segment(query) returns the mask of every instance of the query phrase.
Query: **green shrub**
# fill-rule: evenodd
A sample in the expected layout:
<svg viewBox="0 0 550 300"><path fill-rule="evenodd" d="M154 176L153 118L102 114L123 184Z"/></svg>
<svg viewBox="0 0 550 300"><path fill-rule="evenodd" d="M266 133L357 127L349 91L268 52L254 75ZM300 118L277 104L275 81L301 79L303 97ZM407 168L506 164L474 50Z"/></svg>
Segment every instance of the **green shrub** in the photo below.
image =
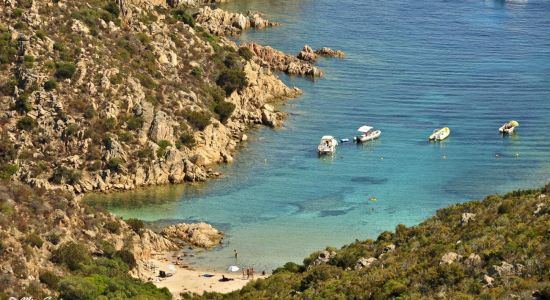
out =
<svg viewBox="0 0 550 300"><path fill-rule="evenodd" d="M0 33L0 65L9 64L15 62L16 57L17 53L17 45L15 41L12 41L10 32L1 28Z"/></svg>
<svg viewBox="0 0 550 300"><path fill-rule="evenodd" d="M177 142L177 147L180 148L182 147L180 146L185 146L189 148L193 147L195 145L195 141L194 136L192 133L188 132L185 132L181 134Z"/></svg>
<svg viewBox="0 0 550 300"><path fill-rule="evenodd" d="M123 249L124 250L117 251L115 255L116 257L120 258L123 262L127 264L130 269L135 269L133 268L137 267L137 263L133 253L131 251Z"/></svg>
<svg viewBox="0 0 550 300"><path fill-rule="evenodd" d="M38 234L35 233L31 233L26 236L25 241L28 245L32 247L41 248L44 242Z"/></svg>
<svg viewBox="0 0 550 300"><path fill-rule="evenodd" d="M79 277L67 277L60 281L58 290L60 294L58 295L62 299L87 300L97 299L99 295L97 292L98 288L91 282L85 278Z"/></svg>
<svg viewBox="0 0 550 300"><path fill-rule="evenodd" d="M9 80L5 80L4 82L0 82L0 96L10 96L14 95L15 89L15 88L17 85L17 81L13 79Z"/></svg>
<svg viewBox="0 0 550 300"><path fill-rule="evenodd" d="M23 58L23 62L24 66L28 68L32 68L34 65L35 60L34 56L29 55L25 55Z"/></svg>
<svg viewBox="0 0 550 300"><path fill-rule="evenodd" d="M23 95L19 97L15 103L15 108L18 112L22 113L26 113L32 110L33 107L32 106L31 102L29 102L28 97L25 95Z"/></svg>
<svg viewBox="0 0 550 300"><path fill-rule="evenodd" d="M159 149L157 149L157 157L160 158L164 157L166 153L167 147L172 146L172 143L166 140L161 140L157 142L157 145L159 145Z"/></svg>
<svg viewBox="0 0 550 300"><path fill-rule="evenodd" d="M216 81L216 84L223 88L225 91L228 97L233 91L242 89L247 83L246 78L244 71L237 69L226 69L221 72Z"/></svg>
<svg viewBox="0 0 550 300"><path fill-rule="evenodd" d="M141 73L137 75L137 76L140 81L140 82L144 87L149 89L153 89L157 87L157 83L155 82L153 78L152 79L149 75L142 73Z"/></svg>
<svg viewBox="0 0 550 300"><path fill-rule="evenodd" d="M139 219L133 218L132 218L125 220L125 221L132 230L136 233L140 234L143 230L145 227L145 225L143 221Z"/></svg>
<svg viewBox="0 0 550 300"><path fill-rule="evenodd" d="M214 110L219 116L220 121L224 123L227 121L232 114L236 106L232 103L224 101L220 101L222 102L217 103Z"/></svg>
<svg viewBox="0 0 550 300"><path fill-rule="evenodd" d="M47 270L44 270L39 273L39 280L40 282L45 284L48 288L53 290L57 289L59 281L60 281L60 277L56 275L52 272Z"/></svg>
<svg viewBox="0 0 550 300"><path fill-rule="evenodd" d="M120 232L120 223L117 221L109 221L104 224L104 228L110 232L111 233L115 234L119 234Z"/></svg>
<svg viewBox="0 0 550 300"><path fill-rule="evenodd" d="M84 117L87 119L91 119L95 117L96 116L96 112L93 106L88 106L85 111L84 113Z"/></svg>
<svg viewBox="0 0 550 300"><path fill-rule="evenodd" d="M113 258L117 252L115 248L112 244L107 241L103 240L102 239L99 243L99 247L103 253L103 256L109 258Z"/></svg>
<svg viewBox="0 0 550 300"><path fill-rule="evenodd" d="M80 170L70 169L63 166L59 166L55 168L53 173L50 179L51 182L57 184L67 183L70 184L75 184L79 182L81 178L82 174Z"/></svg>
<svg viewBox="0 0 550 300"><path fill-rule="evenodd" d="M9 179L14 175L16 174L19 169L18 165L16 164L2 164L4 163L0 164L0 178L3 179Z"/></svg>
<svg viewBox="0 0 550 300"><path fill-rule="evenodd" d="M202 131L203 130L210 124L210 116L209 114L205 112L195 111L190 111L190 110L185 112L185 117L190 124L194 127Z"/></svg>
<svg viewBox="0 0 550 300"><path fill-rule="evenodd" d="M59 244L59 243L61 239L61 234L59 233L53 232L46 236L46 240L55 245Z"/></svg>
<svg viewBox="0 0 550 300"><path fill-rule="evenodd" d="M89 252L83 245L72 242L66 242L57 249L53 251L52 257L52 261L55 263L64 265L73 271L80 269L91 261L91 257Z"/></svg>
<svg viewBox="0 0 550 300"><path fill-rule="evenodd" d="M192 75L199 78L203 76L204 72L204 70L200 67L197 66L193 67L191 71L191 75Z"/></svg>
<svg viewBox="0 0 550 300"><path fill-rule="evenodd" d="M114 2L109 2L104 8L106 11L110 13L113 17L118 18L120 14L120 9L118 5Z"/></svg>
<svg viewBox="0 0 550 300"><path fill-rule="evenodd" d="M173 10L173 14L174 18L192 27L195 27L195 21L191 15L191 14L186 11L185 9L180 8Z"/></svg>
<svg viewBox="0 0 550 300"><path fill-rule="evenodd" d="M55 74L56 78L61 80L66 79L71 79L76 71L76 65L70 62L58 62L60 63L56 63L56 70Z"/></svg>
<svg viewBox="0 0 550 300"><path fill-rule="evenodd" d="M130 130L138 130L142 128L144 122L142 117L134 116L130 116L126 122L127 124L127 128Z"/></svg>
<svg viewBox="0 0 550 300"><path fill-rule="evenodd" d="M513 209L513 205L511 201L509 200L505 201L498 207L498 213L500 214L504 214L508 213Z"/></svg>
<svg viewBox="0 0 550 300"><path fill-rule="evenodd" d="M154 157L153 149L149 147L146 147L146 148L138 150L137 155L138 158L143 159L153 159Z"/></svg>
<svg viewBox="0 0 550 300"><path fill-rule="evenodd" d="M122 159L118 158L111 158L107 163L107 168L112 171L114 172L118 172L122 170L123 166L124 163Z"/></svg>
<svg viewBox="0 0 550 300"><path fill-rule="evenodd" d="M242 47L238 49L238 54L244 59L248 61L252 59L254 55L254 53L249 49L245 47Z"/></svg>
<svg viewBox="0 0 550 300"><path fill-rule="evenodd" d="M32 130L36 125L36 121L32 118L30 116L26 116L18 120L18 121L16 125L19 130L23 130L28 131Z"/></svg>
<svg viewBox="0 0 550 300"><path fill-rule="evenodd" d="M47 91L51 91L57 88L57 81L54 79L50 79L44 83L44 89Z"/></svg>

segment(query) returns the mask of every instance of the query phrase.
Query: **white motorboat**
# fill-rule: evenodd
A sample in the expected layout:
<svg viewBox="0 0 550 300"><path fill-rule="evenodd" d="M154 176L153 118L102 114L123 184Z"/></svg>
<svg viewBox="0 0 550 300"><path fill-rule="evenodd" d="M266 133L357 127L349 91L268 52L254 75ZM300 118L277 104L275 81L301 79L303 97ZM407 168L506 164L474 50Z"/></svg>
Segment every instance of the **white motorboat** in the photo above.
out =
<svg viewBox="0 0 550 300"><path fill-rule="evenodd" d="M361 133L353 139L357 142L365 142L370 141L376 139L381 135L381 131L379 130L375 130L370 126L365 125L360 127L357 131Z"/></svg>
<svg viewBox="0 0 550 300"><path fill-rule="evenodd" d="M320 155L329 154L333 154L336 150L336 148L338 145L337 139L332 136L327 135L322 137L317 149L318 149L318 154Z"/></svg>
<svg viewBox="0 0 550 300"><path fill-rule="evenodd" d="M444 127L444 128L437 129L429 136L429 140L432 141L441 141L445 139L449 136L451 131L450 130L448 127Z"/></svg>
<svg viewBox="0 0 550 300"><path fill-rule="evenodd" d="M514 132L515 128L519 126L519 124L517 121L513 120L511 120L503 125L499 128L499 132L505 134L511 134Z"/></svg>

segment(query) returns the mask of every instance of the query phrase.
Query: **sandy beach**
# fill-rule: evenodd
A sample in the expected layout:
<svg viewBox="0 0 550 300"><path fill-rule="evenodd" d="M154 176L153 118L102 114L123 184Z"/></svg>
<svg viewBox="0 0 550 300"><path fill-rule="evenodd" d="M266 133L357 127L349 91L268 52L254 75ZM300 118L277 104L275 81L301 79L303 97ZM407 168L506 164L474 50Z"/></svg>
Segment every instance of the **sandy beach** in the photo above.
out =
<svg viewBox="0 0 550 300"><path fill-rule="evenodd" d="M184 292L201 294L205 292L209 292L228 293L240 289L253 279L243 278L242 271L234 272L224 272L194 269L190 267L185 268L180 265L175 265L176 269L175 273L169 277L161 278L158 276L160 270L168 271L166 266L172 263L167 257L157 257L148 261L149 264L159 267L151 270L150 274L154 284L160 288L167 287L170 291L175 299L180 299L180 294ZM232 280L223 282L219 281L223 276ZM266 278L258 273L254 278ZM207 274L210 276L205 276Z"/></svg>

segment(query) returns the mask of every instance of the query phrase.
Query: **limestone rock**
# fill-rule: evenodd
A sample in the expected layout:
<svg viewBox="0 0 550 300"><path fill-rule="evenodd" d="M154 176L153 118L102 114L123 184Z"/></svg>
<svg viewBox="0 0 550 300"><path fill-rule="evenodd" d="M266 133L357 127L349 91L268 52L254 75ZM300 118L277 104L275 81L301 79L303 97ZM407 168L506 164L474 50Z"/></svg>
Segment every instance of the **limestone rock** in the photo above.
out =
<svg viewBox="0 0 550 300"><path fill-rule="evenodd" d="M448 252L442 256L441 261L442 264L451 264L456 261L461 259L462 257L462 256L454 252Z"/></svg>
<svg viewBox="0 0 550 300"><path fill-rule="evenodd" d="M467 224L468 224L468 222L475 220L475 217L476 215L472 213L463 213L461 217L461 223L463 226Z"/></svg>
<svg viewBox="0 0 550 300"><path fill-rule="evenodd" d="M310 46L306 45L305 45L303 49L297 56L298 59L309 62L313 63L314 62L317 60L317 55Z"/></svg>
<svg viewBox="0 0 550 300"><path fill-rule="evenodd" d="M171 225L164 228L161 234L165 237L177 241L186 243L203 248L211 248L219 245L224 234L209 224L201 222L202 223L189 224L183 223Z"/></svg>
<svg viewBox="0 0 550 300"><path fill-rule="evenodd" d="M513 265L504 261L503 261L500 266L496 265L493 265L490 269L490 274L496 276L502 277L503 276L507 276L515 274L515 269Z"/></svg>
<svg viewBox="0 0 550 300"><path fill-rule="evenodd" d="M383 253L390 253L395 251L396 246L394 244L390 244L386 246L385 246L383 250Z"/></svg>
<svg viewBox="0 0 550 300"><path fill-rule="evenodd" d="M325 250L321 251L320 251L316 259L312 262L311 262L310 266L314 266L324 264L330 261L330 259L334 258L336 256L336 252L332 251Z"/></svg>
<svg viewBox="0 0 550 300"><path fill-rule="evenodd" d="M198 24L211 33L218 35L234 35L246 29L251 28L259 29L278 25L278 23L266 21L259 13L250 12L246 15L225 11L221 9L211 9L208 5L199 9L198 13L195 15L195 19Z"/></svg>
<svg viewBox="0 0 550 300"><path fill-rule="evenodd" d="M469 265L470 266L480 266L482 262L482 260L480 256L474 253L471 253L465 260L465 264Z"/></svg>
<svg viewBox="0 0 550 300"><path fill-rule="evenodd" d="M360 258L355 265L354 269L357 270L367 267L368 267L377 260L376 258L372 257L368 258Z"/></svg>
<svg viewBox="0 0 550 300"><path fill-rule="evenodd" d="M323 75L323 72L318 68L314 66L311 62L305 61L293 56L285 54L268 46L263 46L253 43L246 43L241 46L247 48L255 54L262 66L270 68L272 70L281 71L291 75L297 75L319 77Z"/></svg>
<svg viewBox="0 0 550 300"><path fill-rule="evenodd" d="M345 54L343 51L339 50L334 50L330 48L326 47L325 47L315 50L315 54L323 56L339 58L345 58Z"/></svg>
<svg viewBox="0 0 550 300"><path fill-rule="evenodd" d="M494 278L489 276L486 273L483 278L483 282L487 284L488 286L492 286L493 280L494 282Z"/></svg>
<svg viewBox="0 0 550 300"><path fill-rule="evenodd" d="M154 141L157 142L162 140L166 140L172 143L174 142L173 129L171 123L167 114L162 111L158 111L155 115L153 119L151 127L149 131L149 138Z"/></svg>

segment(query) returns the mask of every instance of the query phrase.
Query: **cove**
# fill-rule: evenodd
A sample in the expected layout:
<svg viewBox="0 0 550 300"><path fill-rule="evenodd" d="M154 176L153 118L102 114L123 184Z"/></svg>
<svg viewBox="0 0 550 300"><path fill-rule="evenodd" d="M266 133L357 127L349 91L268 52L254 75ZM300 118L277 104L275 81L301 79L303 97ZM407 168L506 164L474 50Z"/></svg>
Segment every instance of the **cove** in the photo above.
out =
<svg viewBox="0 0 550 300"><path fill-rule="evenodd" d="M238 41L254 41L290 53L297 53L306 43L315 48L326 46L347 52L346 60L320 59L319 66L325 71L326 77L314 81L280 75L286 83L303 89L305 95L281 107L291 115L281 130L263 128L249 132L249 141L241 146L233 164L220 167L225 177L198 185L168 186L92 197L123 218L135 217L150 221L161 220L203 221L211 223L226 232L224 248L198 253L189 261L196 267L223 269L233 262L233 248L239 251L239 263L268 271L289 261L299 262L310 253L328 246L341 246L357 239L375 238L382 231L391 230L398 224L413 225L430 216L438 209L455 203L521 188L538 187L550 180L550 22L550 2L544 0L514 1L416 1L398 0L378 1L278 0L241 0L223 5L224 9L236 11L255 10L266 12L269 19L280 22L283 26L257 31L247 31L238 37ZM364 145L342 144L334 156L318 159L315 148L323 134L349 139L362 124L370 124L383 131L378 141ZM450 138L442 143L428 143L427 138L434 128L449 126L452 131ZM516 135L502 138L497 128L510 118L521 122Z"/></svg>

